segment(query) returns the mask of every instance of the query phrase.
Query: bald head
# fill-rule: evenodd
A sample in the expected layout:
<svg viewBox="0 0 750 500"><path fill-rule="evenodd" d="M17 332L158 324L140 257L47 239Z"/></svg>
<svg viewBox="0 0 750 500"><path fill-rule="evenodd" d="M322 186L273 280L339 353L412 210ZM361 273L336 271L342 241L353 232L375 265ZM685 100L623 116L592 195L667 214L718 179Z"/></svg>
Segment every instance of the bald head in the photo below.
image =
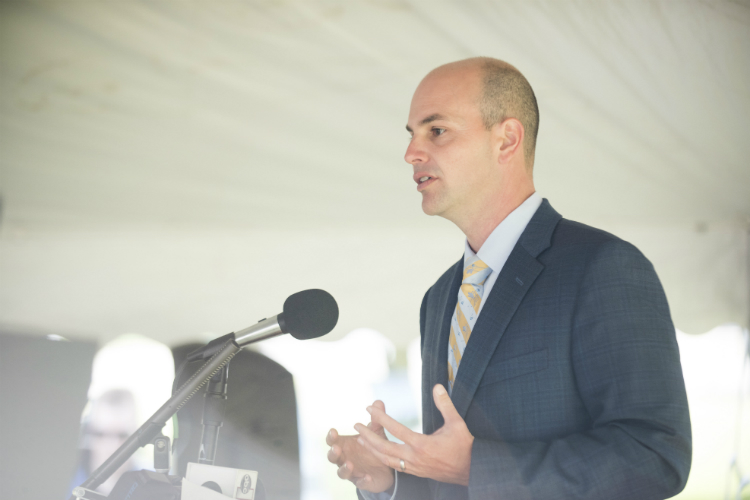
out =
<svg viewBox="0 0 750 500"><path fill-rule="evenodd" d="M496 124L508 118L516 118L523 125L525 134L523 146L527 170L531 170L533 166L536 141L539 124L539 113L535 95L528 81L515 67L501 60L485 57L477 57L450 63L439 67L432 71L425 79L436 78L464 79L467 87L472 89L485 127L488 131Z"/></svg>

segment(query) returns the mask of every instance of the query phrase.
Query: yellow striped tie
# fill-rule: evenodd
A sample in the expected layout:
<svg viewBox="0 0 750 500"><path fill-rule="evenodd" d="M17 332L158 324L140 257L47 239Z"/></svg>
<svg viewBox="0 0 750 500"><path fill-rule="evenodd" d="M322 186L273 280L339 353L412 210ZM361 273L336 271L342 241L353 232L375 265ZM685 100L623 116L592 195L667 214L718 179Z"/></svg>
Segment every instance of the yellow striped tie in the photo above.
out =
<svg viewBox="0 0 750 500"><path fill-rule="evenodd" d="M459 291L456 307L451 323L449 342L448 364L449 390L451 392L464 351L471 335L472 330L476 322L486 280L492 271L484 262L477 258L468 263L464 269L462 284Z"/></svg>

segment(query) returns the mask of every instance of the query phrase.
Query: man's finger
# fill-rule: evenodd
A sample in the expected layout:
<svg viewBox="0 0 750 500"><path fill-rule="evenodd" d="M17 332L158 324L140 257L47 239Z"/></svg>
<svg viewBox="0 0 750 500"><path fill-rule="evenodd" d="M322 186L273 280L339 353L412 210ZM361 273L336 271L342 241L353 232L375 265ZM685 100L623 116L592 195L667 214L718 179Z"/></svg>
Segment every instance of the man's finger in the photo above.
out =
<svg viewBox="0 0 750 500"><path fill-rule="evenodd" d="M380 462L386 466L391 467L390 464L394 462L393 458L379 451L375 448L365 439L359 438L360 444Z"/></svg>
<svg viewBox="0 0 750 500"><path fill-rule="evenodd" d="M338 437L338 433L337 433L336 429L332 428L332 430L331 428L326 436L326 441L327 445L332 446Z"/></svg>
<svg viewBox="0 0 750 500"><path fill-rule="evenodd" d="M417 434L405 426L388 415L382 410L375 405L367 407L367 410L371 415L373 422L382 426L394 436L405 443L410 443Z"/></svg>
<svg viewBox="0 0 750 500"><path fill-rule="evenodd" d="M387 459L386 465L395 470L401 471L400 470L400 464L401 458L389 456L385 458Z"/></svg>
<svg viewBox="0 0 750 500"><path fill-rule="evenodd" d="M368 425L368 427L375 432L381 432L383 428L381 424L371 421ZM385 413L385 405L381 400L377 400L371 405L381 410Z"/></svg>
<svg viewBox="0 0 750 500"><path fill-rule="evenodd" d="M382 456L399 457L411 456L407 445L395 443L388 441L361 424L356 424L355 427L360 433L358 441L361 445L365 446L373 452ZM390 466L390 462L385 464Z"/></svg>
<svg viewBox="0 0 750 500"><path fill-rule="evenodd" d="M400 464L401 458L382 453L377 450L373 448L365 441L364 446L368 448L373 455L385 465L395 470L400 470Z"/></svg>
<svg viewBox="0 0 750 500"><path fill-rule="evenodd" d="M337 475L342 479L349 480L352 474L352 468L349 468L350 464L346 463L344 463L339 467L337 471Z"/></svg>
<svg viewBox="0 0 750 500"><path fill-rule="evenodd" d="M351 461L347 461L341 465L337 471L337 475L342 479L349 480L355 483L363 477L355 474L354 467Z"/></svg>
<svg viewBox="0 0 750 500"><path fill-rule="evenodd" d="M371 475L366 475L363 477L358 479L352 480L356 487L362 490L366 490L371 491L374 487L373 481Z"/></svg>
<svg viewBox="0 0 750 500"><path fill-rule="evenodd" d="M337 445L333 445L329 450L327 455L328 461L337 465L342 465L342 460L341 455L342 449Z"/></svg>
<svg viewBox="0 0 750 500"><path fill-rule="evenodd" d="M455 421L457 418L462 420L455 407L450 397L442 384L436 384L433 388L433 397L436 407L441 413L445 422Z"/></svg>

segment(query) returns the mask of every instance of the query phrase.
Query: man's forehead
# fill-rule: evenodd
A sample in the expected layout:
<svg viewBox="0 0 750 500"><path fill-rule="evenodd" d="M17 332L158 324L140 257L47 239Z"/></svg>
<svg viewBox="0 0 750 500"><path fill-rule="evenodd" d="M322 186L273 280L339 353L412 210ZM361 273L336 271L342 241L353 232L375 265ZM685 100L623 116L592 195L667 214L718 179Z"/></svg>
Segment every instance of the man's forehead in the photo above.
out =
<svg viewBox="0 0 750 500"><path fill-rule="evenodd" d="M415 96L412 102L406 127L407 131L411 132L416 128L425 126L437 121L443 121L463 123L474 118L479 112L478 103L474 95L464 89L456 89L455 91L437 92Z"/></svg>
<svg viewBox="0 0 750 500"><path fill-rule="evenodd" d="M463 118L477 110L478 98L481 87L478 75L472 68L465 68L464 71L438 71L428 74L418 86L412 98L407 128L421 126L437 120L455 120Z"/></svg>
<svg viewBox="0 0 750 500"><path fill-rule="evenodd" d="M453 96L443 100L430 100L416 106L412 105L409 115L406 130L412 133L415 129L427 126L434 122L450 122L459 124L463 124L479 115L479 110L476 100L468 98L463 98L466 96Z"/></svg>

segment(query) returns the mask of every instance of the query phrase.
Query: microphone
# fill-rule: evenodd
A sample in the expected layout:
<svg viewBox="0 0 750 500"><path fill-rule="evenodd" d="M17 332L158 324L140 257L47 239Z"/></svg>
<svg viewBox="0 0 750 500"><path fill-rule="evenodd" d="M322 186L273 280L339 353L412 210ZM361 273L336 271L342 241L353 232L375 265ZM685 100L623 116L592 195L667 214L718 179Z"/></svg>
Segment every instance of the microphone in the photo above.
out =
<svg viewBox="0 0 750 500"><path fill-rule="evenodd" d="M257 324L213 340L208 344L188 354L187 358L188 362L210 358L217 352L231 339L241 348L249 344L257 342L283 334L288 333L300 341L319 337L328 333L335 327L340 313L336 301L328 292L318 289L310 289L298 292L288 297L283 306L283 312L271 317L260 320Z"/></svg>

